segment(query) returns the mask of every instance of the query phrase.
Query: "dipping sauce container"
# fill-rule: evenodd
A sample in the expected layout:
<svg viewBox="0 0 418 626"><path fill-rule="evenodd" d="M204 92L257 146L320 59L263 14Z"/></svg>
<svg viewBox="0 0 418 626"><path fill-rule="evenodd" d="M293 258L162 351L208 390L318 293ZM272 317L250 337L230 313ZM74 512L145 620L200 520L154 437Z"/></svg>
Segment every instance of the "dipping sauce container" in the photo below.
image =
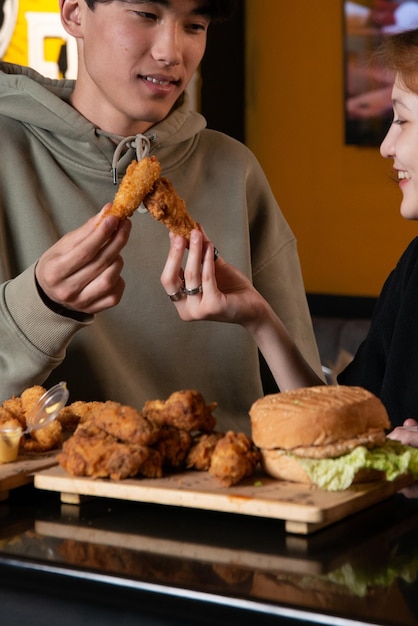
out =
<svg viewBox="0 0 418 626"><path fill-rule="evenodd" d="M22 434L22 428L18 427L5 426L1 427L0 425L0 464L7 463L17 460L19 449L19 445Z"/></svg>

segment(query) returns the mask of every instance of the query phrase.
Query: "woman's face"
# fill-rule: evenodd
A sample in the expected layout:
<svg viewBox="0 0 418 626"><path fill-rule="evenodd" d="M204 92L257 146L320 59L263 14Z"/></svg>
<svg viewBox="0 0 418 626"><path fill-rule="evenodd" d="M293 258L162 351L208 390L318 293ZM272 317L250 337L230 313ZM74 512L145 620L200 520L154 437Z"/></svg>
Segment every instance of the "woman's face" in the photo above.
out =
<svg viewBox="0 0 418 626"><path fill-rule="evenodd" d="M393 166L403 197L400 208L402 216L408 219L418 219L418 95L404 86L402 81L397 76L392 92L392 99L394 115L393 121L380 149L382 156L393 159Z"/></svg>

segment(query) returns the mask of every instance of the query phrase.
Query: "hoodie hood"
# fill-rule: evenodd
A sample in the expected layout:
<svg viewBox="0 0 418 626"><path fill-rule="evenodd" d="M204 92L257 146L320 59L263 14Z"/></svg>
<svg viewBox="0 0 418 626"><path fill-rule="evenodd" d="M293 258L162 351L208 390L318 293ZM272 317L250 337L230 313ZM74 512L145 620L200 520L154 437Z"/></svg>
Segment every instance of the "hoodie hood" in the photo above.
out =
<svg viewBox="0 0 418 626"><path fill-rule="evenodd" d="M75 82L71 80L57 80L45 78L34 70L16 65L0 62L0 115L21 123L54 153L58 153L84 166L107 171L112 176L112 163L117 145L125 138L97 128L70 105L70 98ZM149 154L157 153L164 170L168 170L175 166L193 146L196 136L206 125L205 119L198 113L191 111L188 97L186 93L183 102L163 120L149 129L144 135L149 142ZM129 148L121 157L118 168L119 175L123 174L127 166L137 153L135 147Z"/></svg>

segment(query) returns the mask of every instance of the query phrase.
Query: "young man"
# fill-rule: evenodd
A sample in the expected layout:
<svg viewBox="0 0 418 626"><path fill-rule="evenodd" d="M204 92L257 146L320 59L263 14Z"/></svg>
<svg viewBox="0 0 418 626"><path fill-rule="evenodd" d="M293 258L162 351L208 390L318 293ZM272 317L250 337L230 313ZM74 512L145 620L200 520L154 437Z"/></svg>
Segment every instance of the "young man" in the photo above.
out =
<svg viewBox="0 0 418 626"><path fill-rule="evenodd" d="M225 257L251 279L286 325L308 362L319 372L320 368L293 235L280 211L257 160L241 143L206 128L202 116L190 110L185 90L203 56L210 22L229 16L233 3L226 0L192 0L124 1L60 0L61 20L67 32L77 39L79 66L77 82L47 80L28 69L0 63L0 130L5 158L0 173L0 271L1 275L0 342L0 395L3 400L35 383L51 384L62 378L67 381L72 399L115 400L140 408L147 399L164 398L177 389L197 388L208 402L218 401L218 428L249 429L247 413L252 402L263 393L256 342L238 325L202 323L194 325L182 323L159 281L168 250L167 230L148 214L138 214L121 223L111 216L99 221L97 212L115 196L114 176L119 182L129 163L147 153L156 155L192 214Z"/></svg>

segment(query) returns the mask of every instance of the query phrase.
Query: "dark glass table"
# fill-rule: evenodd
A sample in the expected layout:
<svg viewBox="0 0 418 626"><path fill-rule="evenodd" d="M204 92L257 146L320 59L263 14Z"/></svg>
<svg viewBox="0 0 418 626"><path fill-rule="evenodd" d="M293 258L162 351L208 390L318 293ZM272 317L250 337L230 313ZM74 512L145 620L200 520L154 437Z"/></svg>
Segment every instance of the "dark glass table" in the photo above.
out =
<svg viewBox="0 0 418 626"><path fill-rule="evenodd" d="M28 485L11 491L7 501L0 503L0 625L37 626L48 624L79 626L183 625L264 624L327 624L346 626L353 624L375 624L391 626L410 626L418 624L418 501L397 494L384 501L327 528L306 536L289 534L281 521L231 514L97 498L75 505L62 504L58 493L45 492Z"/></svg>

